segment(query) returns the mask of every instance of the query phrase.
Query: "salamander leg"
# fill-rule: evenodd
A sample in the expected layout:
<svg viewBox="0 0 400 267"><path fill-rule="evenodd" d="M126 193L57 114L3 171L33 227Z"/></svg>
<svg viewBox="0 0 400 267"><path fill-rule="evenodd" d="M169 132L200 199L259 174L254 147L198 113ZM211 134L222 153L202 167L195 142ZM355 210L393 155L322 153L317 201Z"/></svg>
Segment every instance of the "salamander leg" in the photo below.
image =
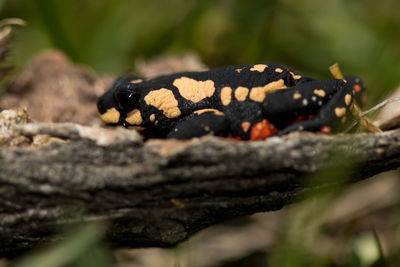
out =
<svg viewBox="0 0 400 267"><path fill-rule="evenodd" d="M279 131L277 135L282 135L294 131L309 131L329 133L343 128L352 116L351 110L354 99L354 93L353 88L341 80L327 80L323 81L313 82L312 86L308 85L300 94L304 94L301 100L303 106L305 107L310 106L307 113L305 111L303 118Z"/></svg>
<svg viewBox="0 0 400 267"><path fill-rule="evenodd" d="M209 134L214 134L224 133L230 130L230 126L229 122L224 114L218 111L216 112L212 111L208 111L203 113L195 113L182 119L169 133L166 138L179 139L190 139L190 138L203 136Z"/></svg>
<svg viewBox="0 0 400 267"><path fill-rule="evenodd" d="M281 90L268 94L263 104L263 116L273 123L279 130L278 135L282 135L289 132L301 130L310 131L318 131L329 132L337 129L340 125L345 124L350 115L350 109L354 100L354 92L352 87L342 80L331 79L329 80L317 80L305 83L299 85L285 90Z"/></svg>

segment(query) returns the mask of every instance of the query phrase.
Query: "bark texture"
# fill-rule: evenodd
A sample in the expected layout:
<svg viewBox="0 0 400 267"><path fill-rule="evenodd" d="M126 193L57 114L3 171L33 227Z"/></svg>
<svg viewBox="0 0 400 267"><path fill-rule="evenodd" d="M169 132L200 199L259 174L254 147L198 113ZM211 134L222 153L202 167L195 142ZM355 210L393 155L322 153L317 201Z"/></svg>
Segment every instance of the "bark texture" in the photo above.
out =
<svg viewBox="0 0 400 267"><path fill-rule="evenodd" d="M139 134L134 131L122 129L104 129L71 124L42 123L16 126L15 132L30 139L42 134L66 140L39 147L2 147L0 153L0 254L18 253L36 245L52 242L63 237L54 233L62 227L90 221L99 221L107 224L106 238L118 247L172 246L184 240L203 228L229 218L264 211L277 210L294 201L301 192L364 179L381 172L400 167L400 129L378 134L327 135L307 133L294 133L282 138L274 137L258 142L241 142L213 137L206 137L189 141L155 140L144 142ZM327 171L340 170L334 180L320 174L315 184L304 182L307 176Z"/></svg>

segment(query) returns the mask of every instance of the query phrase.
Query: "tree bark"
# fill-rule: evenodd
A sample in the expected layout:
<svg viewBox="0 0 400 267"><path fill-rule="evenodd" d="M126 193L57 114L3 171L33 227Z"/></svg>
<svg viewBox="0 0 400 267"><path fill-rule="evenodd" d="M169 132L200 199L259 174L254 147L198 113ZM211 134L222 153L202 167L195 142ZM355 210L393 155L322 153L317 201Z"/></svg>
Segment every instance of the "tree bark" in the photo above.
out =
<svg viewBox="0 0 400 267"><path fill-rule="evenodd" d="M0 149L0 254L6 255L23 251L39 244L50 243L63 237L55 232L62 227L90 221L104 222L107 226L106 238L116 246L140 247L153 246L170 246L179 243L205 227L235 216L252 214L256 212L277 210L294 201L306 190L314 190L365 179L381 172L400 167L400 129L377 134L351 134L327 135L308 133L294 133L281 138L275 137L256 142L239 142L210 136L186 141L162 140L151 140L144 142L137 132L120 128L116 130L92 128L73 124L27 124L17 128L18 134L32 138L40 133L67 140L62 142L54 142L49 145L36 148L6 147ZM306 178L311 175L317 178L313 183L308 183Z"/></svg>

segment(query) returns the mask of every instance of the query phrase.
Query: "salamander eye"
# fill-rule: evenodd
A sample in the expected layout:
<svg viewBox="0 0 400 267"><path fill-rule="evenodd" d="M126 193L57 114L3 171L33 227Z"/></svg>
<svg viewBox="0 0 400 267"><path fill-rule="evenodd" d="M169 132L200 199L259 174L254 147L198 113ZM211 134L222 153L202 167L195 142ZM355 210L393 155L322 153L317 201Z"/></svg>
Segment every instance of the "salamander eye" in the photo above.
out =
<svg viewBox="0 0 400 267"><path fill-rule="evenodd" d="M130 111L134 109L138 106L139 95L137 93L133 92L133 90L128 88L124 88L120 87L121 88L117 88L114 92L114 98L118 105L121 109L126 111Z"/></svg>

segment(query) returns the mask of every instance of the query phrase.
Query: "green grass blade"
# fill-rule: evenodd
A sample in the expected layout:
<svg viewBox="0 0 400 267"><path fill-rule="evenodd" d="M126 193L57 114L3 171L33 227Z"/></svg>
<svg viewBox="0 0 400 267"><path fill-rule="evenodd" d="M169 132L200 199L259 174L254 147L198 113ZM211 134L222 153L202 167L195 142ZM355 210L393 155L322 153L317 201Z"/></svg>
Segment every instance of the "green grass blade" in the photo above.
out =
<svg viewBox="0 0 400 267"><path fill-rule="evenodd" d="M87 224L77 229L72 236L68 238L62 243L52 247L36 252L25 257L10 266L19 267L45 267L64 266L80 259L84 255L100 241L103 235L103 228L97 224ZM109 264L102 266L110 266Z"/></svg>

